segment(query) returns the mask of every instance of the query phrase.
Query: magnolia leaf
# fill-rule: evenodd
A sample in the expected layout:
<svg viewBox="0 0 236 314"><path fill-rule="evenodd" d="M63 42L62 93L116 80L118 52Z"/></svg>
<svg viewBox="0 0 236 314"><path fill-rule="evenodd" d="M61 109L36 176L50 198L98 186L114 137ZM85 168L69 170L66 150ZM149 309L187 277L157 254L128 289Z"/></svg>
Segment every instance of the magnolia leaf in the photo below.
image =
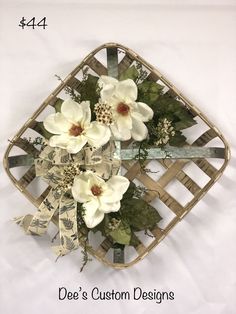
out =
<svg viewBox="0 0 236 314"><path fill-rule="evenodd" d="M175 123L174 124L174 129L176 130L180 130L188 128L196 124L196 121L190 118L190 119L188 118L186 119L184 119L179 121Z"/></svg>
<svg viewBox="0 0 236 314"><path fill-rule="evenodd" d="M64 101L62 99L58 98L55 103L54 106L56 112L61 112L61 108L62 104Z"/></svg>
<svg viewBox="0 0 236 314"><path fill-rule="evenodd" d="M134 65L130 67L123 72L121 74L119 78L122 82L122 80L131 79L135 81L138 78L139 74L139 73L135 66Z"/></svg>
<svg viewBox="0 0 236 314"><path fill-rule="evenodd" d="M133 231L131 234L131 237L129 245L135 247L136 247L140 244L140 240L138 238L134 233Z"/></svg>
<svg viewBox="0 0 236 314"><path fill-rule="evenodd" d="M43 122L39 122L37 120L33 129L40 134L46 139L49 139L52 135L53 137L53 134L47 131L44 127Z"/></svg>
<svg viewBox="0 0 236 314"><path fill-rule="evenodd" d="M124 220L120 220L121 217L120 217L119 213L111 213L109 214L105 214L105 216L102 222L92 229L91 229L95 234L98 230L99 231L101 232L103 236L107 237L107 236L111 237L114 243L124 244L125 245L130 243L131 235L131 230L129 224ZM111 226L111 222L115 215L116 217L117 215L117 220L119 221L118 225L112 231Z"/></svg>
<svg viewBox="0 0 236 314"><path fill-rule="evenodd" d="M188 110L186 107L184 107L183 103L177 100L168 94L165 94L160 96L156 102L156 105L154 109L155 113L154 120L158 120L156 122L161 118L166 118L172 122L175 129L177 131L190 127L196 124L197 123L192 115Z"/></svg>
<svg viewBox="0 0 236 314"><path fill-rule="evenodd" d="M186 138L183 134L182 135L180 131L177 131L175 134L175 136L170 138L169 143L171 146L175 146L180 147L186 144Z"/></svg>
<svg viewBox="0 0 236 314"><path fill-rule="evenodd" d="M91 110L93 113L93 106L98 102L99 96L97 92L97 85L98 77L88 74L88 76L86 80L82 82L79 88L79 92L81 96L81 101L90 101L91 106L92 106Z"/></svg>
<svg viewBox="0 0 236 314"><path fill-rule="evenodd" d="M113 230L110 230L107 232L109 236L110 235L115 243L123 244L125 245L130 243L131 235L131 230L129 224L121 220L117 228Z"/></svg>
<svg viewBox="0 0 236 314"><path fill-rule="evenodd" d="M124 194L123 196L123 200L132 198L134 194L136 189L136 186L131 180L129 186L127 190Z"/></svg>
<svg viewBox="0 0 236 314"><path fill-rule="evenodd" d="M162 93L164 86L161 85L157 83L150 81L146 80L139 84L138 87L138 101L143 102L147 104L152 107L152 105L154 105L159 97Z"/></svg>
<svg viewBox="0 0 236 314"><path fill-rule="evenodd" d="M103 236L107 236L106 229L106 225L107 227L109 222L109 218L108 214L105 214L104 218L98 225L91 229L89 229L95 233L99 231L101 232Z"/></svg>
<svg viewBox="0 0 236 314"><path fill-rule="evenodd" d="M145 230L153 227L162 219L156 209L142 199L131 199L123 200L120 211L122 219L123 220L127 221L130 226L136 231Z"/></svg>
<svg viewBox="0 0 236 314"><path fill-rule="evenodd" d="M178 111L183 109L183 104L168 94L163 94L165 95L161 95L156 103L155 110L156 113L161 116L166 116L166 114L176 114ZM184 110L186 110L185 108Z"/></svg>

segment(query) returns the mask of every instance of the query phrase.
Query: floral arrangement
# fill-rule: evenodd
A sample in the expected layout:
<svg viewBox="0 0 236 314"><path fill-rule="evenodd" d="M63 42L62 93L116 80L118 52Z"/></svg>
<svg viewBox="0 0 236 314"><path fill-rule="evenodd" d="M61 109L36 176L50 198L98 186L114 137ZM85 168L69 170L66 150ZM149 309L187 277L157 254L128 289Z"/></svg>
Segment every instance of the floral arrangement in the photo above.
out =
<svg viewBox="0 0 236 314"><path fill-rule="evenodd" d="M38 212L32 217L26 216L15 219L29 234L43 234L53 216L58 212L59 220L60 244L53 247L56 254L62 256L78 248L81 243L84 248L84 266L88 260L89 241L87 236L91 230L95 233L99 231L111 240L114 246L137 245L137 240L134 232L153 228L162 218L155 208L145 201L143 197L148 190L137 185L121 175L121 162L116 153L119 149L119 144L138 149L134 159L139 161L142 171L152 171L144 166L147 158L147 149L151 147L182 146L186 144L186 137L181 133L183 129L193 126L196 122L191 114L182 102L165 90L164 85L148 80L147 73L137 62L121 74L118 80L112 77L103 75L99 77L88 73L86 67L79 92L69 86L65 87L69 98L65 100L58 98L54 106L56 112L49 115L41 122L37 123L37 130L43 135L43 140L35 139L33 145L40 145L40 152L34 159L36 175L42 177L52 188L40 206Z"/></svg>

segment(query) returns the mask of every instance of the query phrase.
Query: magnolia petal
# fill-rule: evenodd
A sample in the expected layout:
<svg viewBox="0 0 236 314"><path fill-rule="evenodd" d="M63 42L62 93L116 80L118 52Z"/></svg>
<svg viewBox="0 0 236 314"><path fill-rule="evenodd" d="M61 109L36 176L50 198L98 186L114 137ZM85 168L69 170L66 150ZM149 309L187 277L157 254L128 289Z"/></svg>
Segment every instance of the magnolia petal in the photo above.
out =
<svg viewBox="0 0 236 314"><path fill-rule="evenodd" d="M83 176L83 174L82 174L75 177L74 182L72 188L72 194L74 198L77 202L82 203L90 201L92 197L92 191L91 193L89 182Z"/></svg>
<svg viewBox="0 0 236 314"><path fill-rule="evenodd" d="M61 134L63 135L56 135L52 136L49 140L49 145L52 147L59 147L65 149L67 148L68 143L70 139L69 135L65 134Z"/></svg>
<svg viewBox="0 0 236 314"><path fill-rule="evenodd" d="M83 204L84 212L83 218L87 227L89 228L93 228L97 225L102 221L104 217L104 213L99 210L98 211L99 204L98 200L95 198L88 202Z"/></svg>
<svg viewBox="0 0 236 314"><path fill-rule="evenodd" d="M96 185L102 188L102 187L105 183L105 181L100 177L96 175L92 172L91 173L88 178L88 182L89 182L91 188L94 185Z"/></svg>
<svg viewBox="0 0 236 314"><path fill-rule="evenodd" d="M131 113L131 118L134 118L138 120L143 121L143 117L141 113L137 111L133 110Z"/></svg>
<svg viewBox="0 0 236 314"><path fill-rule="evenodd" d="M70 136L67 147L66 148L68 152L68 153L75 154L79 152L87 142L87 140L85 136L81 135L82 136L72 137Z"/></svg>
<svg viewBox="0 0 236 314"><path fill-rule="evenodd" d="M91 171L85 171L87 172L82 172L74 179L73 190L75 194L77 202L82 202L82 203L91 199L91 197L94 197L91 191L91 186L96 185L103 187L105 183L103 179L96 175Z"/></svg>
<svg viewBox="0 0 236 314"><path fill-rule="evenodd" d="M147 137L148 133L147 127L146 126L143 122L133 117L132 118L132 127L131 134L133 139L137 141L141 141L145 139Z"/></svg>
<svg viewBox="0 0 236 314"><path fill-rule="evenodd" d="M81 124L84 128L89 127L89 126L91 119L91 115L90 102L88 101L82 101L80 104L82 109L83 115L81 122Z"/></svg>
<svg viewBox="0 0 236 314"><path fill-rule="evenodd" d="M108 203L102 203L99 208L100 212L107 213L112 212L116 212L120 209L121 203L120 205L120 201L116 201L118 202Z"/></svg>
<svg viewBox="0 0 236 314"><path fill-rule="evenodd" d="M66 118L72 122L76 123L81 121L83 117L83 111L81 105L70 98L69 98L63 102L61 108L61 112Z"/></svg>
<svg viewBox="0 0 236 314"><path fill-rule="evenodd" d="M103 186L103 192L101 196L99 196L99 200L101 204L104 203L110 203L115 202L121 199L119 197L117 198L115 194L114 196L114 190L111 188L110 187L106 182L105 184L105 189Z"/></svg>
<svg viewBox="0 0 236 314"><path fill-rule="evenodd" d="M147 104L140 102L135 103L137 104L137 109L139 113L140 113L142 117L142 121L146 122L153 118L153 114L154 114L152 109L147 105Z"/></svg>
<svg viewBox="0 0 236 314"><path fill-rule="evenodd" d="M101 88L100 95L102 101L107 101L114 95L115 89L116 84L117 86L118 81L114 78L107 76L102 75L98 81L98 86Z"/></svg>
<svg viewBox="0 0 236 314"><path fill-rule="evenodd" d="M98 81L98 83L99 87L103 87L109 84L111 85L115 85L114 86L118 83L118 80L110 76L102 75L101 75Z"/></svg>
<svg viewBox="0 0 236 314"><path fill-rule="evenodd" d="M125 116L119 115L117 118L116 122L119 132L120 132L124 129L129 129L129 131L132 127L132 120L130 116L130 115Z"/></svg>
<svg viewBox="0 0 236 314"><path fill-rule="evenodd" d="M44 122L43 123L46 130L53 134L62 134L68 132L71 126L71 123L65 118L63 114L59 113L54 113L56 114L51 114L45 118Z"/></svg>
<svg viewBox="0 0 236 314"><path fill-rule="evenodd" d="M108 187L114 191L113 200L114 201L121 200L123 195L127 190L129 186L130 182L129 181L126 177L117 175L113 176L107 181L107 183Z"/></svg>
<svg viewBox="0 0 236 314"><path fill-rule="evenodd" d="M119 131L117 124L116 123L112 125L111 124L110 128L115 139L116 140L125 141L130 139L131 137L131 132L130 130L125 128Z"/></svg>
<svg viewBox="0 0 236 314"><path fill-rule="evenodd" d="M111 136L111 134L110 130L107 126L95 121L91 123L89 128L86 129L85 135L89 144L92 146L97 148L102 146L108 142Z"/></svg>
<svg viewBox="0 0 236 314"><path fill-rule="evenodd" d="M116 89L116 96L121 100L129 103L130 102L134 102L137 98L137 87L134 81L130 79L126 79L128 80L121 81L117 84Z"/></svg>
<svg viewBox="0 0 236 314"><path fill-rule="evenodd" d="M113 95L115 90L115 86L114 86L110 84L109 84L105 86L104 86L100 92L101 100L104 102L109 101L111 99Z"/></svg>

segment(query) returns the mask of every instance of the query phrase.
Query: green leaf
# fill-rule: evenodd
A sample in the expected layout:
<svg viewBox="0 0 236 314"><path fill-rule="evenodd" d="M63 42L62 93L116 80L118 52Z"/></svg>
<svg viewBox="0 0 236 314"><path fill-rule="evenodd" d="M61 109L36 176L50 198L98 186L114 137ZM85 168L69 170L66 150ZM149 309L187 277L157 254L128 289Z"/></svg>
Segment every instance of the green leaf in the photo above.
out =
<svg viewBox="0 0 236 314"><path fill-rule="evenodd" d="M131 235L131 230L129 224L125 221L121 220L116 228L117 229L112 230L109 226L113 217L113 216L117 216L117 219L120 219L119 213L109 213L111 214L106 214L102 222L91 230L95 233L99 230L102 234L102 235L106 237L109 236L112 238L114 243L124 244L125 245L130 243Z"/></svg>
<svg viewBox="0 0 236 314"><path fill-rule="evenodd" d="M186 144L186 138L183 134L182 135L180 131L177 131L175 134L175 136L170 138L169 144L172 146L175 146L180 147Z"/></svg>
<svg viewBox="0 0 236 314"><path fill-rule="evenodd" d="M115 243L123 244L125 245L130 243L131 235L131 230L129 224L123 221L121 221L119 225L116 229L111 231L109 229L108 235L110 235Z"/></svg>
<svg viewBox="0 0 236 314"><path fill-rule="evenodd" d="M142 199L136 199L132 198L134 199L129 199L122 201L122 203L120 211L122 219L122 221L127 221L130 226L136 231L138 231L148 229L153 227L162 219L156 209Z"/></svg>
<svg viewBox="0 0 236 314"><path fill-rule="evenodd" d="M52 134L45 129L43 123L44 122L40 122L36 121L36 123L34 127L34 130L43 136L44 138L48 139L52 136L54 135Z"/></svg>
<svg viewBox="0 0 236 314"><path fill-rule="evenodd" d="M132 232L131 235L131 237L129 245L135 247L137 247L140 243L140 242L136 235Z"/></svg>
<svg viewBox="0 0 236 314"><path fill-rule="evenodd" d="M130 67L123 72L121 74L119 78L121 81L127 79L131 79L135 81L138 78L139 74L139 73L135 66L134 65Z"/></svg>
<svg viewBox="0 0 236 314"><path fill-rule="evenodd" d="M134 194L136 189L136 186L131 180L129 186L127 190L124 194L123 196L123 200L132 198Z"/></svg>
<svg viewBox="0 0 236 314"><path fill-rule="evenodd" d="M56 112L61 112L61 108L63 101L62 99L58 98L55 103L54 106Z"/></svg>
<svg viewBox="0 0 236 314"><path fill-rule="evenodd" d="M157 83L150 81L146 80L139 84L138 87L138 101L144 102L145 103L152 107L152 105L154 105L159 97L162 93L164 86L161 85Z"/></svg>
<svg viewBox="0 0 236 314"><path fill-rule="evenodd" d="M185 129L190 127L196 124L196 121L192 119L186 118L188 119L184 119L174 123L174 129L178 131L179 130Z"/></svg>
<svg viewBox="0 0 236 314"><path fill-rule="evenodd" d="M84 101L89 100L91 105L92 106L91 111L93 111L93 106L98 102L99 96L97 92L97 85L98 77L88 74L88 76L86 80L82 82L81 86L80 84L79 92L81 96L81 101Z"/></svg>

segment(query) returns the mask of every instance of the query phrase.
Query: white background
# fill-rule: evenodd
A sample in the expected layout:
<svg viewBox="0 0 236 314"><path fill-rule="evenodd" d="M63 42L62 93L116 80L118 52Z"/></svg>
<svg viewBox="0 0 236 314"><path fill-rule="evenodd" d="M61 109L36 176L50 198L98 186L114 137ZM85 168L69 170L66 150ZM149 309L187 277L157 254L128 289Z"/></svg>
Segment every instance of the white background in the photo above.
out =
<svg viewBox="0 0 236 314"><path fill-rule="evenodd" d="M56 313L60 314L121 313L202 314L236 314L236 246L235 156L236 96L235 90L236 80L236 1L231 0L181 1L176 0L158 1L153 0L87 1L52 1L47 0L29 1L0 0L0 81L1 111L0 146L1 160L7 145L7 139L11 139L21 126L58 84L53 75L56 73L64 77L93 49L102 44L110 41L119 42L131 48L156 67L202 110L215 125L220 129L230 143L232 154L232 159L223 176L192 211L150 255L130 269L119 271L107 268L94 259L83 272L79 273L81 257L78 251L55 262L55 258L51 250L49 237L35 238L27 236L10 220L14 217L31 212L35 209L13 186L0 165L0 193L0 310L2 314ZM104 290L132 291L133 287L140 286L145 290L174 291L176 300L164 302L159 305L152 301L58 301L58 289L61 285L75 291L80 286L89 292L93 286L97 286ZM41 18L47 16L48 29L21 29L18 25L23 16Z"/></svg>

